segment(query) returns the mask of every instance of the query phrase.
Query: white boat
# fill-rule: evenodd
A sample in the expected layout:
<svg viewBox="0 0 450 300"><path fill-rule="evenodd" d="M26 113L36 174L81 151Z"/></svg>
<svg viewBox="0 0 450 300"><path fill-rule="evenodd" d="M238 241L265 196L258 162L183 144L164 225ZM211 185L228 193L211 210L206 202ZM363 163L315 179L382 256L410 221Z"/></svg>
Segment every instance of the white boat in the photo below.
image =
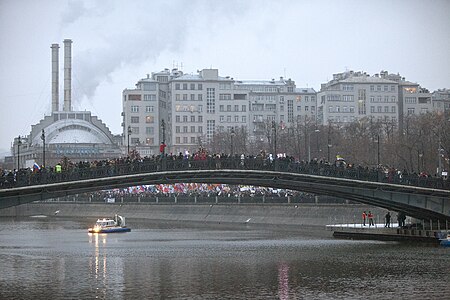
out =
<svg viewBox="0 0 450 300"><path fill-rule="evenodd" d="M450 247L450 232L447 232L447 233L446 237L440 239L440 245L446 247Z"/></svg>
<svg viewBox="0 0 450 300"><path fill-rule="evenodd" d="M116 214L113 219L108 218L98 219L96 223L93 227L88 229L89 234L90 233L106 233L123 232L127 232L131 231L131 229L127 227L126 228L125 218Z"/></svg>

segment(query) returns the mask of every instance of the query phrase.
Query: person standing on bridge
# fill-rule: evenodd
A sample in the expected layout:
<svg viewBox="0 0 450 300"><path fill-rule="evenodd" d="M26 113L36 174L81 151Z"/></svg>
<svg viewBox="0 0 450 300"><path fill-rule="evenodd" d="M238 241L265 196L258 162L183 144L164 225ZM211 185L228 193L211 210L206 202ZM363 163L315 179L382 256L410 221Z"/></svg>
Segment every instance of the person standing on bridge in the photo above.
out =
<svg viewBox="0 0 450 300"><path fill-rule="evenodd" d="M362 214L363 226L366 226L366 221L367 215L365 210Z"/></svg>
<svg viewBox="0 0 450 300"><path fill-rule="evenodd" d="M374 226L374 225L373 216L374 218L373 212L372 214L370 210L368 213L369 224L369 228L370 226Z"/></svg>
<svg viewBox="0 0 450 300"><path fill-rule="evenodd" d="M385 227L390 228L390 223L391 217L390 212L386 212L388 213L385 215Z"/></svg>

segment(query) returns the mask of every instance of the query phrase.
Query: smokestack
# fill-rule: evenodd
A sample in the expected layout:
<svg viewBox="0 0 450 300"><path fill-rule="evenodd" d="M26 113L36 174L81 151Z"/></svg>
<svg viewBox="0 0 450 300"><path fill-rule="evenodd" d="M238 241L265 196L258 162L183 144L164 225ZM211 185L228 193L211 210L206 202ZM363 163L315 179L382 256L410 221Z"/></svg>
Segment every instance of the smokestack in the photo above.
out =
<svg viewBox="0 0 450 300"><path fill-rule="evenodd" d="M52 112L59 111L59 44L52 44L51 48L52 50Z"/></svg>
<svg viewBox="0 0 450 300"><path fill-rule="evenodd" d="M62 42L64 42L64 104L63 111L71 111L71 48L72 40L68 39L66 39Z"/></svg>

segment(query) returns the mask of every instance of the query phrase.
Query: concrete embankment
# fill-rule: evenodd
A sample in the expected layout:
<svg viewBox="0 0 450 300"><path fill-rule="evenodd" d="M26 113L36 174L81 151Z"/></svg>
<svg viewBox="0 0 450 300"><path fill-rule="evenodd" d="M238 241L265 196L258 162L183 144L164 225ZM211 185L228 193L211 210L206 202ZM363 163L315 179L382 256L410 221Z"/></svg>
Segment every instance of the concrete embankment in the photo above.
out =
<svg viewBox="0 0 450 300"><path fill-rule="evenodd" d="M375 215L375 219L382 223L387 210L358 204L190 204L146 204L142 203L112 204L105 204L78 202L36 202L0 210L0 217L17 217L41 215L52 216L58 211L58 216L65 217L90 217L94 218L111 216L117 213L125 216L128 220L135 219L161 220L168 221L186 221L228 223L241 223L287 225L324 226L329 224L346 223L360 223L362 211L372 211Z"/></svg>

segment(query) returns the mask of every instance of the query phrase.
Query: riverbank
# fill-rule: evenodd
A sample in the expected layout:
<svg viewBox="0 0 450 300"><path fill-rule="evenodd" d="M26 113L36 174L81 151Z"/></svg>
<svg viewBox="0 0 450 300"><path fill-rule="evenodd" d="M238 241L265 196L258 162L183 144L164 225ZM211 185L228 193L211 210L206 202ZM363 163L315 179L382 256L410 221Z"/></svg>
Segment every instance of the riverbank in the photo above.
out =
<svg viewBox="0 0 450 300"><path fill-rule="evenodd" d="M375 220L382 219L387 210L360 204L228 204L165 204L131 203L115 204L79 202L34 202L0 210L0 217L18 217L42 215L49 216L57 215L63 217L89 217L96 218L106 216L111 216L117 213L122 215L128 219L142 219L168 221L186 221L220 223L238 223L307 226L322 226L340 223L360 223L361 212L371 210L375 215Z"/></svg>

